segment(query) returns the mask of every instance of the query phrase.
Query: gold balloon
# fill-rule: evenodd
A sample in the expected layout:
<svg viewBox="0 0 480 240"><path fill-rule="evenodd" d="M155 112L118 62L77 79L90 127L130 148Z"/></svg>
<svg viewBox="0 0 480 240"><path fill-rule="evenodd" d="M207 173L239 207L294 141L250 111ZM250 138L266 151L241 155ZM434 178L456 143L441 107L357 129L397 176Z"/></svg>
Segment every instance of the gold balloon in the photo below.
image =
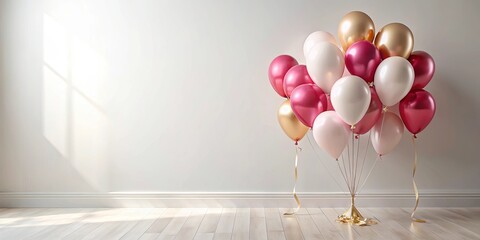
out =
<svg viewBox="0 0 480 240"><path fill-rule="evenodd" d="M383 59L393 56L400 56L405 58L409 57L413 49L414 45L414 39L413 34L409 28L403 24L399 23L390 23L382 28L377 34L375 40L375 45L379 50Z"/></svg>
<svg viewBox="0 0 480 240"><path fill-rule="evenodd" d="M293 111L290 104L289 99L282 103L282 104L278 110L278 114L277 115L279 123L286 135L296 142L302 139L309 129L308 127L304 125L298 120Z"/></svg>
<svg viewBox="0 0 480 240"><path fill-rule="evenodd" d="M340 42L344 51L345 51L354 43L359 41L366 40L372 42L374 38L375 33L375 29L374 24L371 18L366 14L362 12L358 11L352 11L343 17L340 22L338 29L338 34Z"/></svg>

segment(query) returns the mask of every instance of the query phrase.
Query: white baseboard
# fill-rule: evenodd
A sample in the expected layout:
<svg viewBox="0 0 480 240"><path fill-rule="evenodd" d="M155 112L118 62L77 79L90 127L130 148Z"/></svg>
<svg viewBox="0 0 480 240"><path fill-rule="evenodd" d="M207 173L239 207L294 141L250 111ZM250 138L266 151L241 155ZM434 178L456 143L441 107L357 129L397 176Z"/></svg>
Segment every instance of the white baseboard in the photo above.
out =
<svg viewBox="0 0 480 240"><path fill-rule="evenodd" d="M74 193L6 192L0 192L0 207L296 207L295 202L292 197L291 193L277 192L221 192L183 193L149 192L145 193L139 192L80 193ZM420 201L420 207L480 207L480 193L422 193ZM415 200L414 195L410 193L365 193L359 195L356 200L356 204L361 207L413 207ZM309 193L298 193L303 207L346 207L351 199L347 193Z"/></svg>

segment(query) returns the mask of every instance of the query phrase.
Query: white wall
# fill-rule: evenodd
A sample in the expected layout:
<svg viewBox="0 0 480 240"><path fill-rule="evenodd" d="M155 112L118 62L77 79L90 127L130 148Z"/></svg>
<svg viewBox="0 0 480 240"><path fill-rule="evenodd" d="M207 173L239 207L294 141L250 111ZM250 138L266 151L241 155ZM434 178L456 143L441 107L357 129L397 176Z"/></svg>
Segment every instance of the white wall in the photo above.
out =
<svg viewBox="0 0 480 240"><path fill-rule="evenodd" d="M422 192L439 193L480 193L480 182L478 148L480 132L480 95L478 30L480 1L302 1L188 1L49 1L3 0L0 4L0 190L7 192L51 193L94 192L287 192L291 190L294 149L290 140L283 134L276 120L276 110L282 101L269 85L266 72L271 59L280 54L291 54L303 62L302 42L311 31L324 30L335 33L340 17L352 10L363 10L373 18L377 29L390 22L402 22L409 26L415 35L415 49L428 51L435 58L437 65L436 75L427 88L436 98L438 106L436 118L418 138L419 153L418 184ZM411 172L412 156L409 135L405 134L400 146L377 166L365 188L365 192L388 193L411 192ZM301 156L298 192L337 192L342 191L327 173L331 172L341 181L335 164L324 153L318 160L305 138L301 143L304 149ZM319 161L327 163L326 170Z"/></svg>

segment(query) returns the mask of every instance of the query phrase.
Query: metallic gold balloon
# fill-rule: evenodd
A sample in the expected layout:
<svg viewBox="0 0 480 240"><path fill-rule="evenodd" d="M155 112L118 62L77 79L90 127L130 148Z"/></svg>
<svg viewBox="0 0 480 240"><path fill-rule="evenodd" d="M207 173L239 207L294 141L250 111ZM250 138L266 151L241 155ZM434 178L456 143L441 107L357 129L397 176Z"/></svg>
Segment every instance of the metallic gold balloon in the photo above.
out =
<svg viewBox="0 0 480 240"><path fill-rule="evenodd" d="M372 42L374 38L375 33L375 29L374 24L371 18L366 14L362 12L358 11L352 11L343 17L340 22L338 29L338 34L340 42L344 51L346 51L350 45L354 43L359 41L366 40Z"/></svg>
<svg viewBox="0 0 480 240"><path fill-rule="evenodd" d="M297 118L292 110L289 99L282 103L282 104L278 110L278 114L277 115L279 123L286 135L296 142L302 139L309 129L309 128L301 123Z"/></svg>
<svg viewBox="0 0 480 240"><path fill-rule="evenodd" d="M393 56L398 56L403 57L408 59L413 49L414 45L414 39L413 34L409 28L403 24L399 23L390 23L382 28L377 34L375 40L375 45L379 50L383 59Z"/></svg>

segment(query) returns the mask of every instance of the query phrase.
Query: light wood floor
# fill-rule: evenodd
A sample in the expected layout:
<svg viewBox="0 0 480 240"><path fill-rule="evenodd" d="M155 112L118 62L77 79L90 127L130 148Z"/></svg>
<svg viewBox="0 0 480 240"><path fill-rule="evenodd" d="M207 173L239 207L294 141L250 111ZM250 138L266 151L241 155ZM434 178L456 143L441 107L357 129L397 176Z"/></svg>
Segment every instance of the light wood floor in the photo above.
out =
<svg viewBox="0 0 480 240"><path fill-rule="evenodd" d="M303 209L295 216L282 216L287 209L267 208L203 208L163 208L140 209L124 208L99 209L62 208L0 208L0 239L272 239L276 240L287 239L452 239L480 239L480 208L423 208L418 211L418 217L426 219L428 223L411 223L408 209L392 208L368 208L359 210L367 217L371 217L377 220L378 224L365 227L336 223L335 218L345 209L321 208L311 208Z"/></svg>

